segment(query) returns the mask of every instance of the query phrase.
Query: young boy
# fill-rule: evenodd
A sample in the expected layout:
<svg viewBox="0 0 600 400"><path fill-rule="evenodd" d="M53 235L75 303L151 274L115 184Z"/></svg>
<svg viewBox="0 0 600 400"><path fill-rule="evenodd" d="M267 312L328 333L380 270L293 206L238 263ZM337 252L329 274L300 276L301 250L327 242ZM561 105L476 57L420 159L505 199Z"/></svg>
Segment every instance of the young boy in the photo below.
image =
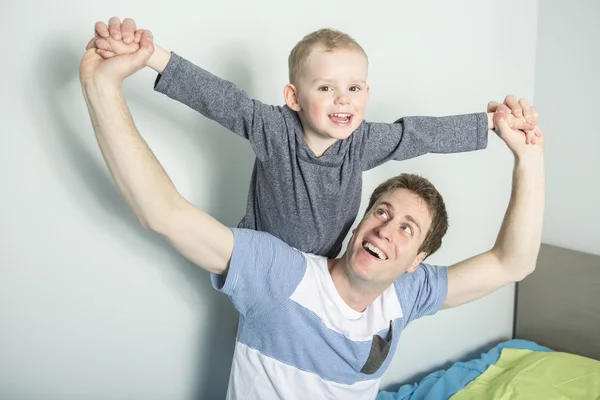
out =
<svg viewBox="0 0 600 400"><path fill-rule="evenodd" d="M359 210L362 190L362 173L391 160L403 160L429 153L454 153L484 149L487 145L488 129L492 129L491 114L482 113L443 117L405 117L393 123L371 123L362 121L370 90L367 84L368 61L366 53L356 41L346 34L332 29L322 29L305 36L293 49L289 57L290 82L284 88L285 106L270 106L253 99L233 83L219 78L179 56L157 46L147 65L159 73L155 83L155 90L185 104L248 140L256 155L245 215L238 226L268 232L304 252L335 258ZM142 33L129 18L121 23L113 18L109 23L110 29L103 23L96 23L97 37L91 40L87 48L96 47L99 54L106 58L136 51ZM531 130L537 125L528 104L521 104L530 123L521 118L511 118L511 127Z"/></svg>

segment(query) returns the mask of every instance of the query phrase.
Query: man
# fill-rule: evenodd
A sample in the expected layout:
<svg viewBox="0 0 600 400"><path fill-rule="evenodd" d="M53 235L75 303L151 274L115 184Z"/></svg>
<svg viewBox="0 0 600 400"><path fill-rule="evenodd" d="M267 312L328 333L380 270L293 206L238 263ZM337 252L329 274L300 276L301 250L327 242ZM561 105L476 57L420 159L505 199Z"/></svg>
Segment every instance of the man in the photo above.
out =
<svg viewBox="0 0 600 400"><path fill-rule="evenodd" d="M507 125L508 108L500 104L494 116L495 129L516 156L511 200L496 243L491 250L449 267L425 265L422 260L438 249L448 225L445 206L437 190L425 179L412 175L402 175L385 182L374 192L365 216L354 231L345 254L340 259L329 259L300 252L265 232L228 228L182 198L136 129L119 88L124 79L142 67L153 52L152 34L145 31L138 52L105 60L93 49L87 50L80 65L80 78L98 143L117 186L142 225L162 235L183 255L212 274L213 285L228 295L241 315L228 394L228 398L336 398L371 399L376 396L380 377L389 365L403 328L414 319L475 300L509 283L521 280L533 271L540 246L544 205L543 137L528 145L522 132L513 130Z"/></svg>

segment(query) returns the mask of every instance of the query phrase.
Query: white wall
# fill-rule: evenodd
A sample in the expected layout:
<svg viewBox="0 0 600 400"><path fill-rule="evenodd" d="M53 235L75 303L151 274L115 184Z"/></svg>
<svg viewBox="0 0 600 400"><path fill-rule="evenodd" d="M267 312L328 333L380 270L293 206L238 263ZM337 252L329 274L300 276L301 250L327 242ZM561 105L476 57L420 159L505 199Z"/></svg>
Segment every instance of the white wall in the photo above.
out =
<svg viewBox="0 0 600 400"><path fill-rule="evenodd" d="M600 255L600 139L598 124L598 94L600 90L600 23L600 1L587 0L570 3L555 0L540 2L539 7L538 43L536 61L535 102L544 112L540 120L547 136L549 145L546 152L548 198L544 234L544 242Z"/></svg>
<svg viewBox="0 0 600 400"><path fill-rule="evenodd" d="M0 149L0 179L3 188L0 206L0 399L222 399L226 388L238 316L226 297L211 289L207 274L183 259L160 239L139 227L110 180L97 148L77 80L77 67L95 21L115 15L136 17L140 27L152 28L157 42L237 84L264 102L280 104L287 75L286 62L289 50L305 33L325 25L350 32L366 49L370 57L371 100L366 119L390 122L405 115L443 115L484 111L488 101L510 93L533 97L537 2L511 0L500 3L473 1L387 2L385 7L376 2L350 1L339 3L310 0L292 4L273 0L151 3L139 0L90 2L12 1L1 5L0 26L3 39L2 86L0 108L3 124ZM180 104L152 91L154 74L145 70L127 81L125 89L136 123L184 196L228 224L234 226L243 214L253 157L248 144ZM486 151L459 155L430 155L405 162L386 165L365 175L364 198L382 180L402 170L427 175L445 194L452 225L442 250L429 261L449 264L491 247L508 200L512 162L510 152L493 136ZM478 302L416 322L406 331L391 368L383 379L383 387L402 382L511 336L513 287L508 287Z"/></svg>

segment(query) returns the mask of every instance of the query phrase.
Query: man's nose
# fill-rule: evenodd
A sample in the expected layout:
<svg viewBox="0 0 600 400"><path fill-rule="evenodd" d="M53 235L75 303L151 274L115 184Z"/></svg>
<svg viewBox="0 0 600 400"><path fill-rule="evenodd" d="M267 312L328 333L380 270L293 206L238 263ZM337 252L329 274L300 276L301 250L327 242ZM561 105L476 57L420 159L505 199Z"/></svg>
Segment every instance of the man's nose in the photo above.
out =
<svg viewBox="0 0 600 400"><path fill-rule="evenodd" d="M379 237L387 241L390 241L392 236L391 237L392 232L391 229L392 229L391 225L387 223L382 224L376 228L376 232Z"/></svg>

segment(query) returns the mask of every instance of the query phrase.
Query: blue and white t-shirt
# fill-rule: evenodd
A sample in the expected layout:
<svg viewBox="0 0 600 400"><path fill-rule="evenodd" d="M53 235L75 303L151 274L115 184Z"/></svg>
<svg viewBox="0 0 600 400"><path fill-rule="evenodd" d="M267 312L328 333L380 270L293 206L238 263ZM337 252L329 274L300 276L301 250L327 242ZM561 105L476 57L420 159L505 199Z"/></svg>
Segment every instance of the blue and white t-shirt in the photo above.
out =
<svg viewBox="0 0 600 400"><path fill-rule="evenodd" d="M408 323L423 316L433 314L440 309L447 296L447 268L421 264L414 273L404 274L363 312L358 312L349 307L339 295L330 276L326 258L300 252L268 233L243 229L234 229L234 248L227 276L211 275L213 286L228 295L241 315L228 391L227 399L302 399L333 398L374 399L378 391L380 378L391 362L401 332Z"/></svg>

